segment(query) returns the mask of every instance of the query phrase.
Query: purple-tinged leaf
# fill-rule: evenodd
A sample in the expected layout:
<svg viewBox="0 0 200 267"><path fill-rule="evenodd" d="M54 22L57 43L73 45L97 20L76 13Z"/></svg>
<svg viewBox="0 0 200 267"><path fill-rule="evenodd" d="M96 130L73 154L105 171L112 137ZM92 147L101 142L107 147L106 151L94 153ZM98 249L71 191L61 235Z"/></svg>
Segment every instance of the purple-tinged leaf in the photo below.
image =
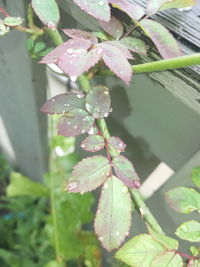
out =
<svg viewBox="0 0 200 267"><path fill-rule="evenodd" d="M129 15L133 20L138 20L142 18L145 14L145 12L143 8L136 4L128 2L127 0L109 0L109 1L112 5L112 6L117 8L123 11Z"/></svg>
<svg viewBox="0 0 200 267"><path fill-rule="evenodd" d="M91 191L95 189L102 184L103 184L110 174L111 168L110 164L107 158L103 156L96 156L92 157L89 157L84 159L77 164L74 168L72 173L72 177L70 178L69 179L66 186L66 190L69 192L77 193L75 192L85 193Z"/></svg>
<svg viewBox="0 0 200 267"><path fill-rule="evenodd" d="M66 42L62 44L54 49L39 62L45 64L53 63L57 63L59 58L60 58L65 55L68 55L73 58L74 57L76 56L76 53L80 53L83 49L84 51L90 48L92 44L91 43L89 40L73 40L71 39Z"/></svg>
<svg viewBox="0 0 200 267"><path fill-rule="evenodd" d="M118 150L122 152L125 151L126 145L119 137L112 136L112 138L111 136L109 140L108 138L108 142L109 146L111 146L113 148Z"/></svg>
<svg viewBox="0 0 200 267"><path fill-rule="evenodd" d="M146 44L141 40L137 38L131 37L127 37L122 39L119 41L131 51L141 54L146 54L147 50Z"/></svg>
<svg viewBox="0 0 200 267"><path fill-rule="evenodd" d="M92 114L93 117L97 119L106 117L109 115L110 109L111 100L110 97L109 90L107 87L99 85L100 86L93 87L90 91L86 97L86 102L85 106L88 112Z"/></svg>
<svg viewBox="0 0 200 267"><path fill-rule="evenodd" d="M104 42L104 44L107 44L115 47L121 50L121 51L124 55L126 58L130 59L134 59L134 58L129 50L129 48L120 41L106 41L108 42Z"/></svg>
<svg viewBox="0 0 200 267"><path fill-rule="evenodd" d="M163 26L155 21L149 19L145 19L141 21L140 24L143 28L146 34L149 36L156 46L158 50L163 58L170 58L177 57L182 55L181 51L177 42L175 39L167 29Z"/></svg>
<svg viewBox="0 0 200 267"><path fill-rule="evenodd" d="M63 32L68 36L73 39L85 39L91 41L91 43L95 44L98 43L98 40L96 36L90 32L85 31L77 29L63 29Z"/></svg>
<svg viewBox="0 0 200 267"><path fill-rule="evenodd" d="M195 5L198 2L195 0L149 0L147 7L148 14L152 15L153 14L154 14L160 10L163 10L173 8L183 8Z"/></svg>
<svg viewBox="0 0 200 267"><path fill-rule="evenodd" d="M85 139L83 140L81 144L81 148L85 150L85 151L92 152L96 152L103 149L105 145L104 138L102 136L98 135L91 135L89 136Z"/></svg>
<svg viewBox="0 0 200 267"><path fill-rule="evenodd" d="M81 9L81 10L85 11L85 12L99 20L105 21L109 21L110 17L110 9L109 5L108 0L83 0L73 0Z"/></svg>
<svg viewBox="0 0 200 267"><path fill-rule="evenodd" d="M85 99L83 94L76 94L69 92L66 93L57 95L54 97L50 99L42 106L41 111L45 113L52 114L59 114L70 111L71 110L77 108L83 108L84 106Z"/></svg>
<svg viewBox="0 0 200 267"><path fill-rule="evenodd" d="M68 137L73 136L77 136L84 133L92 126L94 122L94 118L88 114L89 113L82 109L74 109L70 111L62 116L59 121L58 126L58 134L61 135Z"/></svg>
<svg viewBox="0 0 200 267"><path fill-rule="evenodd" d="M134 188L139 188L140 186L140 180L132 164L126 157L119 155L113 159L113 165L117 178L121 180L127 187Z"/></svg>
<svg viewBox="0 0 200 267"><path fill-rule="evenodd" d="M111 18L109 22L100 21L99 23L101 28L107 33L116 39L120 39L121 35L122 37L123 31L124 29L122 24L118 19L113 16L111 16Z"/></svg>
<svg viewBox="0 0 200 267"><path fill-rule="evenodd" d="M98 53L99 50L97 49L93 49L88 52L87 51L82 49L73 53L72 55L66 54L59 58L58 61L58 67L64 72L69 75L72 80L75 81L77 78L79 76L85 72L86 72L92 67L96 65L101 58L101 53Z"/></svg>
<svg viewBox="0 0 200 267"><path fill-rule="evenodd" d="M55 0L45 0L32 0L32 6L35 12L40 19L43 23L43 24L52 29L56 28L57 25L59 21L60 17L58 6Z"/></svg>
<svg viewBox="0 0 200 267"><path fill-rule="evenodd" d="M125 81L125 83L129 84L132 74L132 69L130 64L125 56L122 51L118 48L106 43L102 43L98 45L103 49L102 56L103 59L106 65L120 78Z"/></svg>
<svg viewBox="0 0 200 267"><path fill-rule="evenodd" d="M101 197L100 198L94 224L95 231L103 247L109 251L110 251L119 247L129 233L130 226L131 222L131 209L132 205L130 195L127 188L123 184L123 183L113 176L107 180L102 189Z"/></svg>
<svg viewBox="0 0 200 267"><path fill-rule="evenodd" d="M187 264L187 267L196 267L200 266L200 260L189 260Z"/></svg>

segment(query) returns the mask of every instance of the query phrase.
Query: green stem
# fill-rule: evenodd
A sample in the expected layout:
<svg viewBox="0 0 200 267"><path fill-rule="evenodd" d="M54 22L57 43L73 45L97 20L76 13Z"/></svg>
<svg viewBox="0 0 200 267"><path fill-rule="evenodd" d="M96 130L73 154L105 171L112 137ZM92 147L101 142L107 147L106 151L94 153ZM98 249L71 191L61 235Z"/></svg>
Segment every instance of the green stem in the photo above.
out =
<svg viewBox="0 0 200 267"><path fill-rule="evenodd" d="M46 32L48 33L52 40L55 45L58 46L62 44L63 42L63 40L58 30L56 29L50 29L46 28Z"/></svg>
<svg viewBox="0 0 200 267"><path fill-rule="evenodd" d="M175 69L187 67L189 66L200 65L200 53L198 53L194 54L185 56L172 58L170 59L166 59L154 62L146 63L142 64L134 65L132 67L134 73L145 73L162 71ZM99 72L100 75L112 75L113 73L112 71L108 70L104 70Z"/></svg>
<svg viewBox="0 0 200 267"><path fill-rule="evenodd" d="M54 171L53 166L54 162L53 151L51 151L50 154L49 162L50 176L50 192L51 210L53 226L53 232L55 248L56 255L56 259L59 263L60 261L60 248L59 243L58 228L57 219L56 206L56 202L54 192ZM50 130L51 134L52 135L54 130L53 119L50 119ZM52 139L52 137L51 135L51 139Z"/></svg>

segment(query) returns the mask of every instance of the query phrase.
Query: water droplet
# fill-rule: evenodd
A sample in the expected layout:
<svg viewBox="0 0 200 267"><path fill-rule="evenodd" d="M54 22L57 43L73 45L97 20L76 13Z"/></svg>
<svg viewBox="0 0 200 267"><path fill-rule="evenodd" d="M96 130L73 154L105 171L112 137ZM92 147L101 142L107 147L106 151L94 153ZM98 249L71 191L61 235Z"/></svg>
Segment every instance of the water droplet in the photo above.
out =
<svg viewBox="0 0 200 267"><path fill-rule="evenodd" d="M109 188L108 187L108 183L105 183L103 187L105 189Z"/></svg>
<svg viewBox="0 0 200 267"><path fill-rule="evenodd" d="M122 69L120 72L121 75L124 75L124 71Z"/></svg>
<svg viewBox="0 0 200 267"><path fill-rule="evenodd" d="M86 131L85 130L81 130L81 134L84 134Z"/></svg>
<svg viewBox="0 0 200 267"><path fill-rule="evenodd" d="M96 213L99 214L101 213L100 209L98 209Z"/></svg>
<svg viewBox="0 0 200 267"><path fill-rule="evenodd" d="M94 128L95 127L92 127L87 131L89 135L93 135L95 133Z"/></svg>
<svg viewBox="0 0 200 267"><path fill-rule="evenodd" d="M140 188L141 184L140 185L140 181L134 181L134 183L133 183L136 188Z"/></svg>
<svg viewBox="0 0 200 267"><path fill-rule="evenodd" d="M91 105L87 103L85 105L86 108L90 113L91 109Z"/></svg>
<svg viewBox="0 0 200 267"><path fill-rule="evenodd" d="M102 237L101 235L99 238L100 241L103 241L104 239L103 235Z"/></svg>
<svg viewBox="0 0 200 267"><path fill-rule="evenodd" d="M107 91L107 90L103 93L107 95L110 93Z"/></svg>
<svg viewBox="0 0 200 267"><path fill-rule="evenodd" d="M87 146L85 144L81 144L81 147L84 148Z"/></svg>
<svg viewBox="0 0 200 267"><path fill-rule="evenodd" d="M125 235L128 236L129 234L129 232L125 232Z"/></svg>
<svg viewBox="0 0 200 267"><path fill-rule="evenodd" d="M77 77L75 76L71 76L70 78L74 83L77 79Z"/></svg>
<svg viewBox="0 0 200 267"><path fill-rule="evenodd" d="M76 125L75 124L74 129L77 129L79 127Z"/></svg>
<svg viewBox="0 0 200 267"><path fill-rule="evenodd" d="M65 106L67 106L66 102L64 105Z"/></svg>
<svg viewBox="0 0 200 267"><path fill-rule="evenodd" d="M76 188L78 184L76 183L78 182L71 182L73 183L69 183L67 186L67 190L70 191L71 191Z"/></svg>
<svg viewBox="0 0 200 267"><path fill-rule="evenodd" d="M108 117L109 113L107 112L105 112L104 115L104 117Z"/></svg>
<svg viewBox="0 0 200 267"><path fill-rule="evenodd" d="M114 110L111 108L110 107L109 112L112 112Z"/></svg>
<svg viewBox="0 0 200 267"><path fill-rule="evenodd" d="M104 4L104 1L101 0L101 2L100 0L98 4L101 6L105 5Z"/></svg>
<svg viewBox="0 0 200 267"><path fill-rule="evenodd" d="M71 54L75 51L74 50L70 48L65 51L69 54Z"/></svg>
<svg viewBox="0 0 200 267"><path fill-rule="evenodd" d="M52 99L52 102L55 102L55 99Z"/></svg>
<svg viewBox="0 0 200 267"><path fill-rule="evenodd" d="M103 51L103 49L102 48L98 48L97 50L97 54L101 54Z"/></svg>
<svg viewBox="0 0 200 267"><path fill-rule="evenodd" d="M84 96L85 95L81 92L76 95L78 99L79 98L83 98Z"/></svg>
<svg viewBox="0 0 200 267"><path fill-rule="evenodd" d="M119 147L122 148L124 147L124 144L123 143L119 143Z"/></svg>
<svg viewBox="0 0 200 267"><path fill-rule="evenodd" d="M83 195L84 193L84 191L81 191L80 194Z"/></svg>
<svg viewBox="0 0 200 267"><path fill-rule="evenodd" d="M119 236L120 234L119 230L118 232L117 230L116 235Z"/></svg>
<svg viewBox="0 0 200 267"><path fill-rule="evenodd" d="M70 122L68 120L67 125L70 125L72 123Z"/></svg>
<svg viewBox="0 0 200 267"><path fill-rule="evenodd" d="M123 193L127 193L128 192L128 188L125 186L123 186L121 190Z"/></svg>

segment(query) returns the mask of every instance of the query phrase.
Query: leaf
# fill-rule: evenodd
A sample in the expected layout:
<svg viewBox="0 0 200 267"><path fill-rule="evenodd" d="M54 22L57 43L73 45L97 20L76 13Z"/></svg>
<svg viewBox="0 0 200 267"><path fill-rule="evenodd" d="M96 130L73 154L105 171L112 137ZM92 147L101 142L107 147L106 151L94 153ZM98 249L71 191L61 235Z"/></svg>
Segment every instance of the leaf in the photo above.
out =
<svg viewBox="0 0 200 267"><path fill-rule="evenodd" d="M93 157L89 157L84 159L77 164L74 168L72 173L72 177L70 178L69 179L66 186L66 190L69 192L73 192L74 193L78 192L82 193L82 194L95 189L102 184L103 184L110 174L111 168L110 164L107 158L103 156L95 156Z"/></svg>
<svg viewBox="0 0 200 267"><path fill-rule="evenodd" d="M56 28L57 25L60 19L60 16L58 6L55 0L32 0L32 6L35 12L40 19L43 23L43 24L52 29Z"/></svg>
<svg viewBox="0 0 200 267"><path fill-rule="evenodd" d="M145 19L141 21L140 24L144 29L146 34L149 36L156 46L160 54L163 58L168 58L177 57L182 55L181 51L177 42L175 39L167 29L163 26L155 21L149 19Z"/></svg>
<svg viewBox="0 0 200 267"><path fill-rule="evenodd" d="M109 44L103 43L99 44L99 46L103 49L102 56L103 59L106 65L120 78L125 81L125 83L129 84L132 74L132 69L130 64L127 59L119 48L113 46Z"/></svg>
<svg viewBox="0 0 200 267"><path fill-rule="evenodd" d="M188 265L187 263L187 267L200 267L200 260L189 260Z"/></svg>
<svg viewBox="0 0 200 267"><path fill-rule="evenodd" d="M109 21L110 17L110 8L108 2L108 0L95 0L97 1L91 0L83 0L85 1L79 0L73 0L81 9L90 15L96 18L97 19L105 21Z"/></svg>
<svg viewBox="0 0 200 267"><path fill-rule="evenodd" d="M121 41L106 41L108 42L104 42L104 44L107 44L115 47L121 50L121 51L124 55L125 57L129 59L133 59L133 57L131 53L127 47L127 46L121 43Z"/></svg>
<svg viewBox="0 0 200 267"><path fill-rule="evenodd" d="M108 37L106 33L102 32L93 32L94 35L102 41L104 40L108 40Z"/></svg>
<svg viewBox="0 0 200 267"><path fill-rule="evenodd" d="M151 264L152 267L160 266L165 267L179 267L183 266L183 261L180 255L179 255L174 252L167 251L163 252L159 255L154 258Z"/></svg>
<svg viewBox="0 0 200 267"><path fill-rule="evenodd" d="M138 188L140 187L140 183L139 178L132 164L126 157L120 155L116 157L114 157L113 162L113 166L118 179L120 179L127 187L134 188Z"/></svg>
<svg viewBox="0 0 200 267"><path fill-rule="evenodd" d="M9 32L10 28L4 25L4 23L0 18L0 37L3 37L4 36Z"/></svg>
<svg viewBox="0 0 200 267"><path fill-rule="evenodd" d="M81 52L81 50L86 50L90 48L91 46L91 42L88 40L73 40L71 39L66 42L60 45L54 49L39 62L45 64L53 63L57 63L60 58L66 54L73 58L77 56L76 54Z"/></svg>
<svg viewBox="0 0 200 267"><path fill-rule="evenodd" d="M191 252L194 257L195 257L199 255L199 251L198 248L194 247L196 246L191 246L190 249Z"/></svg>
<svg viewBox="0 0 200 267"><path fill-rule="evenodd" d="M113 16L111 16L111 20L110 18L109 22L100 21L99 23L101 28L107 33L116 39L121 39L119 38L123 35L123 31L124 31L122 23L116 18Z"/></svg>
<svg viewBox="0 0 200 267"><path fill-rule="evenodd" d="M22 18L18 17L13 17L7 16L9 17L6 17L3 21L6 26L11 26L9 27L17 26L23 23L24 20Z"/></svg>
<svg viewBox="0 0 200 267"><path fill-rule="evenodd" d="M44 267L65 267L65 264L57 261L55 260L56 261L51 261L44 265Z"/></svg>
<svg viewBox="0 0 200 267"><path fill-rule="evenodd" d="M141 54L146 54L147 50L146 44L141 40L137 38L131 37L127 37L120 40L120 42L124 45L131 51Z"/></svg>
<svg viewBox="0 0 200 267"><path fill-rule="evenodd" d="M163 5L161 6L160 10L163 10L173 8L183 8L193 6L197 4L197 1L195 0L173 0L171 1L167 0L169 1L165 1Z"/></svg>
<svg viewBox="0 0 200 267"><path fill-rule="evenodd" d="M130 195L128 191L125 192L123 183L113 176L107 180L103 187L101 195L99 202L94 224L96 234L97 234L102 245L105 248L109 251L118 248L128 234L131 222L131 207L132 205Z"/></svg>
<svg viewBox="0 0 200 267"><path fill-rule="evenodd" d="M7 188L7 196L12 197L19 196L30 195L40 197L46 197L49 195L49 191L47 187L44 185L40 183L31 181L32 180L16 172L12 172L10 179L10 183Z"/></svg>
<svg viewBox="0 0 200 267"><path fill-rule="evenodd" d="M196 210L200 210L200 193L199 193L195 190L191 188L183 187L179 187L171 190L166 193L165 194L166 201L167 201L170 206L178 212L182 213L186 213L186 214Z"/></svg>
<svg viewBox="0 0 200 267"><path fill-rule="evenodd" d="M58 134L61 135L68 137L73 136L77 136L84 133L92 126L94 122L94 118L88 114L85 110L81 109L73 109L68 113L64 114L60 119L58 125Z"/></svg>
<svg viewBox="0 0 200 267"><path fill-rule="evenodd" d="M111 146L113 148L118 150L122 152L125 151L126 145L119 137L118 137L113 136L109 138L108 141L109 146Z"/></svg>
<svg viewBox="0 0 200 267"><path fill-rule="evenodd" d="M167 249L176 249L174 250L178 249L179 244L178 241L170 237L163 234L158 233L154 231L149 227L148 228L149 232L153 238L157 241L164 247Z"/></svg>
<svg viewBox="0 0 200 267"><path fill-rule="evenodd" d="M136 236L123 245L124 246L120 248L115 255L116 258L121 260L127 264L131 266L138 267L150 267L152 262L155 257L165 250L163 246L149 235L145 234L141 234Z"/></svg>
<svg viewBox="0 0 200 267"><path fill-rule="evenodd" d="M129 15L133 20L138 20L142 18L145 14L145 12L143 8L138 5L131 3L126 0L109 0L109 1L112 5L112 6L117 8L123 11Z"/></svg>
<svg viewBox="0 0 200 267"><path fill-rule="evenodd" d="M91 43L95 44L98 43L98 39L97 38L93 33L77 29L63 29L63 32L68 36L73 39L83 39L91 41Z"/></svg>
<svg viewBox="0 0 200 267"><path fill-rule="evenodd" d="M85 99L83 94L77 94L69 92L66 93L57 95L50 99L42 106L40 110L45 113L52 114L61 114L69 111L76 108L80 108L84 107L84 105Z"/></svg>
<svg viewBox="0 0 200 267"><path fill-rule="evenodd" d="M87 111L91 113L93 117L97 119L106 117L109 115L110 109L111 100L110 97L109 90L107 87L99 85L100 86L93 87L87 95L86 98L86 102L85 106L87 110Z"/></svg>
<svg viewBox="0 0 200 267"><path fill-rule="evenodd" d="M53 49L54 48L48 48L42 51L43 52L38 53L38 56L42 56L41 57L45 56L50 53Z"/></svg>
<svg viewBox="0 0 200 267"><path fill-rule="evenodd" d="M180 225L176 230L175 234L180 238L191 242L200 242L200 223L196 221L192 220L191 221L185 222Z"/></svg>
<svg viewBox="0 0 200 267"><path fill-rule="evenodd" d="M79 76L90 69L90 68L94 66L98 63L101 58L101 54L99 52L98 54L98 49L93 49L87 53L87 50L77 51L72 55L70 55L66 54L59 58L58 65L65 73L67 73L73 81L75 81L77 78Z"/></svg>
<svg viewBox="0 0 200 267"><path fill-rule="evenodd" d="M34 48L34 52L37 53L41 51L46 48L46 44L44 42L40 41L38 43L37 41Z"/></svg>
<svg viewBox="0 0 200 267"><path fill-rule="evenodd" d="M26 42L26 44L25 44L28 51L30 52L34 47L34 40L30 39L27 39Z"/></svg>
<svg viewBox="0 0 200 267"><path fill-rule="evenodd" d="M200 167L197 167L193 169L192 172L192 180L196 186L200 188Z"/></svg>
<svg viewBox="0 0 200 267"><path fill-rule="evenodd" d="M96 152L104 148L105 144L104 139L102 136L98 135L91 135L89 136L85 139L83 140L81 144L81 148L85 150L85 151L92 152Z"/></svg>

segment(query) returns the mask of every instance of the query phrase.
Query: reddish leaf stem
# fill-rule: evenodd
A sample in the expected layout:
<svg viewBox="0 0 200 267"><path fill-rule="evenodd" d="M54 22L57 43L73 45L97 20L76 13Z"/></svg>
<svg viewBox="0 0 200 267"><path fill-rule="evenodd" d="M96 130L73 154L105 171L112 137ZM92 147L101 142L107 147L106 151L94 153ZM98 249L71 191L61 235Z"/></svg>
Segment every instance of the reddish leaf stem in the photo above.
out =
<svg viewBox="0 0 200 267"><path fill-rule="evenodd" d="M0 6L0 11L4 16L8 17L10 15L1 7Z"/></svg>
<svg viewBox="0 0 200 267"><path fill-rule="evenodd" d="M198 260L200 259L200 257L191 256L187 254L177 250L167 250L170 252L174 252L175 254L179 254L181 256L189 259Z"/></svg>

